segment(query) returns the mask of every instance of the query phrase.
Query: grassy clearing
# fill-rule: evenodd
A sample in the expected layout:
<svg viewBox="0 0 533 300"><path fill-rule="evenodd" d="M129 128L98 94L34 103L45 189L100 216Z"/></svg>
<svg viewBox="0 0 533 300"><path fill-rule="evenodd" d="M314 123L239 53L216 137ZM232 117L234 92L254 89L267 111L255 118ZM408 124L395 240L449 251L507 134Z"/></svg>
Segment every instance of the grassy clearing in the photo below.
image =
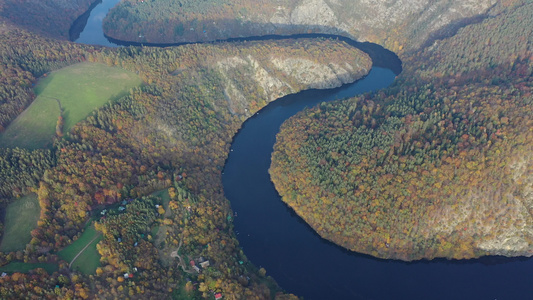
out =
<svg viewBox="0 0 533 300"><path fill-rule="evenodd" d="M70 245L58 252L58 256L68 262L71 263L74 258L76 258L71 267L85 274L95 274L96 268L100 266L100 256L96 248L96 244L103 238L99 232L95 230L94 226L90 225L79 238Z"/></svg>
<svg viewBox="0 0 533 300"><path fill-rule="evenodd" d="M37 225L40 214L40 207L36 194L30 194L14 201L10 204L8 206L6 210L5 223L5 228L0 246L0 251L7 252L16 251L25 249L26 245L31 241L31 232Z"/></svg>
<svg viewBox="0 0 533 300"><path fill-rule="evenodd" d="M58 271L58 266L57 264L49 263L32 263L16 262L12 262L4 266L0 267L0 272L4 272L13 273L15 272L26 273L33 269L42 268L48 272L50 274L51 274L56 271Z"/></svg>
<svg viewBox="0 0 533 300"><path fill-rule="evenodd" d="M64 119L63 133L68 132L75 124L84 119L94 110L127 94L132 87L139 86L143 81L135 74L125 70L96 63L78 63L53 72L40 80L34 90L37 97L30 106L13 121L0 136L0 145L7 147L17 147L33 149L47 147L51 145L55 132L56 125L60 112ZM61 102L62 113L58 102Z"/></svg>

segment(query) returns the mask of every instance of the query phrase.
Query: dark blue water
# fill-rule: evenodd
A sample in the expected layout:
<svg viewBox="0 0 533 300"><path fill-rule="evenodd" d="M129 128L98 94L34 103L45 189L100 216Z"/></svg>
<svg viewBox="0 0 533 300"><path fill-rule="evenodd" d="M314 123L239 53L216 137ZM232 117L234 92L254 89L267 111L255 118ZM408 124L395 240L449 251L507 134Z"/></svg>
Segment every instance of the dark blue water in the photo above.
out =
<svg viewBox="0 0 533 300"><path fill-rule="evenodd" d="M224 171L223 180L226 195L238 215L235 219L235 227L239 241L245 253L254 264L265 268L285 290L308 299L499 299L533 299L533 259L512 259L493 257L464 261L435 260L410 263L378 259L350 252L322 239L283 203L270 180L268 172L271 154L280 125L288 118L304 108L321 102L348 97L368 91L374 91L388 86L394 79L401 67L396 57L391 57L390 53L377 45L347 41L351 44L359 46L371 55L375 65L384 66L389 68L374 67L366 78L354 84L328 91L312 90L285 97L269 105L244 123L243 127L235 137ZM120 0L103 0L82 23L88 22L76 42L117 47L104 36L101 28L102 20L109 9ZM120 45L129 45L126 41Z"/></svg>
<svg viewBox="0 0 533 300"><path fill-rule="evenodd" d="M117 47L118 45L109 41L103 34L102 24L103 20L111 8L112 8L122 0L103 0L88 12L88 16L83 16L75 22L74 27L79 27L76 25L81 25L80 28L81 32L71 33L70 34L77 43L106 46L111 47ZM77 23L86 23L84 24L75 24Z"/></svg>

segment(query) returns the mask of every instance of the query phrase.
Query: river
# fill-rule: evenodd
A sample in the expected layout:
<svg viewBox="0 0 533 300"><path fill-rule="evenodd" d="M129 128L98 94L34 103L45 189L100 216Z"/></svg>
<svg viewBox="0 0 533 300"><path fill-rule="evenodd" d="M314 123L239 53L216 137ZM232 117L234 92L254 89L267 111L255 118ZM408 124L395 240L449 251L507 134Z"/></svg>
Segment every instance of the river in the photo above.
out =
<svg viewBox="0 0 533 300"><path fill-rule="evenodd" d="M264 268L287 291L308 299L508 299L531 299L533 294L533 259L517 258L487 257L473 260L451 261L440 259L407 263L399 261L378 259L348 251L320 238L307 224L282 202L270 180L268 170L275 137L283 121L307 106L381 89L392 83L401 66L397 58L379 46L367 43L361 44L351 41L370 53L374 61L374 66L368 76L356 83L330 90L310 90L287 96L270 104L244 123L242 128L235 137L223 172L223 181L225 193L237 215L234 222L238 239L247 257L256 265ZM120 0L104 0L85 17L87 24L75 42L108 46L118 46L104 37L101 27L103 16ZM78 26L84 22L83 18L77 21ZM122 41L120 45L129 45Z"/></svg>

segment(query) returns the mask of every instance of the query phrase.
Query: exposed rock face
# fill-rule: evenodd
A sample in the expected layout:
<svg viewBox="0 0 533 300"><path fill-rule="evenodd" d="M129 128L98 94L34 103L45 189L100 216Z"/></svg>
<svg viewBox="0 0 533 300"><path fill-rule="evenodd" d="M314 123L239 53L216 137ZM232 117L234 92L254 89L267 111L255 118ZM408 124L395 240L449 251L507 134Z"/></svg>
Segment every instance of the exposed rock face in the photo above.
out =
<svg viewBox="0 0 533 300"><path fill-rule="evenodd" d="M497 231L497 235L491 239L484 240L477 245L481 249L487 251L491 254L509 256L529 256L533 255L533 251L531 245L533 238L533 218L532 214L533 210L533 155L518 157L510 166L511 173L514 183L520 188L514 193L509 193L504 195L512 205L511 211L507 213L508 215L507 219L515 220L514 226L509 226L504 232L499 228L498 224L492 224L480 219L477 223L482 225L482 232L486 234Z"/></svg>
<svg viewBox="0 0 533 300"><path fill-rule="evenodd" d="M495 4L496 0L484 0L478 1L474 0L460 1L455 0L441 1L417 0L394 0L382 1L364 0L356 2L344 0L303 0L291 11L290 17L277 24L300 25L323 32L346 34L361 41L381 42L395 51L401 50L400 45L404 48L415 49L423 43L431 33L457 20L474 16L482 13Z"/></svg>
<svg viewBox="0 0 533 300"><path fill-rule="evenodd" d="M338 22L334 12L329 5L322 0L305 0L291 12L290 19L284 23L302 25L323 26L336 27L338 26Z"/></svg>
<svg viewBox="0 0 533 300"><path fill-rule="evenodd" d="M265 101L270 102L291 93L295 93L303 89L315 88L319 89L334 88L355 81L368 73L371 67L371 61L367 55L357 50L360 58L344 62L331 62L325 63L307 58L296 56L279 56L272 54L267 59L248 55L244 57L236 56L220 60L216 65L225 80L225 87L224 92L232 113L243 113L248 116L252 113L247 111L249 101L246 98L247 92L242 90L243 83L235 80L232 74L239 73L249 80L248 85L257 87Z"/></svg>
<svg viewBox="0 0 533 300"><path fill-rule="evenodd" d="M341 86L343 84L355 81L355 80L368 72L368 66L361 66L357 64L353 66L346 62L343 66L333 63L326 65L316 63L308 59L294 58L289 58L283 59L272 57L272 64L279 70L283 71L283 73L293 77L298 83L306 85L312 88L316 88L323 89Z"/></svg>

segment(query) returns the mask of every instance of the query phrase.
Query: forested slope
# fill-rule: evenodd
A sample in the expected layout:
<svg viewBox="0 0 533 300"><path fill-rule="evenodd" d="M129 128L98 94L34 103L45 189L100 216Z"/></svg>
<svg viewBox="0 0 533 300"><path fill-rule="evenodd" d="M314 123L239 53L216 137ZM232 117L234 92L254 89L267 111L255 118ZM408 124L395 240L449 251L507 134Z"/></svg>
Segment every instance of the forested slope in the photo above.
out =
<svg viewBox="0 0 533 300"><path fill-rule="evenodd" d="M369 41L383 45L393 51L415 50L421 45L441 36L449 34L465 24L482 19L485 11L494 4L496 0L458 1L454 0L432 1L425 0L407 1L400 0L386 1L316 0L247 1L249 0L223 1L204 0L200 1L184 0L177 1L163 0L125 0L118 4L104 20L104 28L107 35L120 40L157 43L169 43L212 40L271 34L320 33L330 33L344 35L360 41Z"/></svg>
<svg viewBox="0 0 533 300"><path fill-rule="evenodd" d="M499 7L483 22L463 28L458 34L406 59L403 72L394 86L380 93L323 105L306 111L286 122L278 136L270 172L273 180L283 199L322 236L349 249L385 258L414 259L439 257L468 258L491 254L512 256L533 254L533 220L531 215L533 204L533 97L532 93L533 51L533 3L527 2L515 7Z"/></svg>
<svg viewBox="0 0 533 300"><path fill-rule="evenodd" d="M59 261L60 271L51 275L38 271L29 275L17 273L1 278L0 294L2 298L25 297L75 297L84 298L167 297L169 293L185 293L190 297L209 297L214 290L236 298L256 299L272 298L277 289L273 283L261 276L240 250L232 229L230 205L223 196L220 174L232 137L246 118L277 97L311 87L325 88L356 80L370 70L371 62L366 54L341 42L328 40L311 40L193 45L170 48L131 47L114 49L98 48L46 39L6 24L0 34L3 69L3 105L10 108L3 111L5 125L33 99L31 84L42 74L81 61L102 63L137 73L145 83L143 87L130 90L129 95L105 106L78 124L64 137L57 140L51 151L2 150L2 180L5 185L1 195L7 199L32 190L37 193L41 209L38 227L32 231L32 240L23 251L0 254L0 264L18 260L29 262L55 262L60 259L54 254L79 236L89 218L102 216L95 213L108 206L126 201L124 213L116 210L95 226L105 237L98 247L102 265L91 278L68 269L68 263ZM200 274L191 268L187 262L200 257L210 260L210 266ZM168 188L169 200L165 206L160 198L142 198L155 191ZM134 279L123 279L124 272L135 273ZM187 277L198 282L196 289L187 283ZM171 254L179 250L180 260Z"/></svg>
<svg viewBox="0 0 533 300"><path fill-rule="evenodd" d="M95 0L51 0L47 1L33 0L5 0L0 3L0 17L2 17L0 24L7 22L43 35L67 40L69 37L69 29L76 18L83 14Z"/></svg>

